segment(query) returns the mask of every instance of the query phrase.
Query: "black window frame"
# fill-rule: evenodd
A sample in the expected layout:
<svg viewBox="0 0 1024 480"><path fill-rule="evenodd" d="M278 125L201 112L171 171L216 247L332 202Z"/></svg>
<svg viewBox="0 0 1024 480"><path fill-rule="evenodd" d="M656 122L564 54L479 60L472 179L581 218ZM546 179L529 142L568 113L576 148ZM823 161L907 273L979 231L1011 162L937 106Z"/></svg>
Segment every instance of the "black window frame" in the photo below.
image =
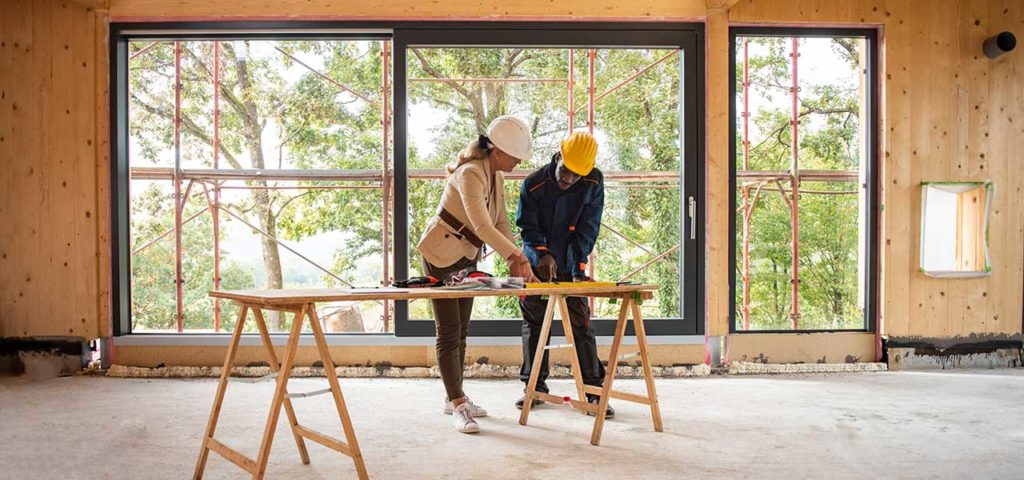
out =
<svg viewBox="0 0 1024 480"><path fill-rule="evenodd" d="M856 332L868 333L877 331L879 315L878 289L879 277L879 222L881 207L879 192L880 164L879 158L880 144L880 101L878 29L868 28L769 27L744 26L729 28L729 137L729 190L729 326L729 334L786 334ZM736 253L737 165L737 60L736 56L737 38L746 36L815 38L864 37L867 50L866 92L867 124L864 129L865 135L867 196L866 200L867 228L865 252L866 256L864 286L865 292L864 327L857 329L798 329L744 330L737 328L736 301Z"/></svg>
<svg viewBox="0 0 1024 480"><path fill-rule="evenodd" d="M704 24L697 23L553 22L426 22L247 21L222 22L111 23L109 44L110 66L111 243L113 336L131 334L130 246L128 191L128 41L137 39L224 40L253 39L392 40L394 210L392 236L395 279L408 277L407 79L406 48L411 45L460 47L483 46L532 46L590 48L679 48L684 55L680 67L682 106L680 110L681 199L680 240L684 242L680 293L683 298L683 318L644 320L648 335L703 335L704 329L705 188L705 73ZM408 302L395 302L395 337L435 335L434 321L408 320ZM471 323L470 336L509 337L520 336L521 320L488 320ZM613 335L614 319L598 319L593 322L598 335ZM692 233L685 206L688 196L697 201ZM553 335L562 335L561 324L553 324ZM633 334L632 325L627 325L627 334Z"/></svg>
<svg viewBox="0 0 1024 480"><path fill-rule="evenodd" d="M681 202L691 195L698 203L695 238L691 239L685 208L681 208L680 238L684 245L682 272L683 317L679 318L645 320L646 332L653 335L703 335L703 280L704 244L703 237L704 159L704 56L703 25L696 24L566 23L509 23L493 24L438 23L419 25L414 28L396 29L393 41L393 66L395 90L395 182L394 253L396 278L404 278L408 272L408 251L407 178L405 125L407 121L406 92L399 86L406 85L406 49L411 46L438 47L484 47L511 46L596 48L661 47L677 48L683 51L680 74L683 102L681 113L681 158L693 160L681 162ZM408 319L408 302L397 302L395 308L396 336L431 336L435 334L434 321ZM520 336L522 320L502 319L470 322L470 336ZM592 323L598 336L612 335L615 321L611 319L595 319ZM553 335L562 335L561 325L553 325ZM628 325L627 333L632 335L632 326Z"/></svg>

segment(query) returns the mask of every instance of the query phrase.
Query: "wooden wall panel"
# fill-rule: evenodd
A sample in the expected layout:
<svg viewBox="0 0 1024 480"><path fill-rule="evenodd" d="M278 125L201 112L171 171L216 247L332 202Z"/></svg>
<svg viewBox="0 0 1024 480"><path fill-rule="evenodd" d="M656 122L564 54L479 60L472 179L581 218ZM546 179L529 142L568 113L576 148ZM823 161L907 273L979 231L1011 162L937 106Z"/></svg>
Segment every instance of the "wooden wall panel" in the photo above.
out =
<svg viewBox="0 0 1024 480"><path fill-rule="evenodd" d="M707 53L707 107L706 202L706 261L707 269L705 273L707 298L706 327L709 335L720 336L728 334L730 313L729 304L729 226L728 205L730 201L729 180L730 171L729 150L729 129L730 123L728 98L730 94L729 75L730 69L728 51L728 11L709 12L706 31Z"/></svg>
<svg viewBox="0 0 1024 480"><path fill-rule="evenodd" d="M881 26L883 35L883 133L882 296L884 333L896 337L981 337L1020 334L1024 284L1024 256L1021 246L1024 235L1024 183L1021 166L1024 143L1021 67L1024 57L1016 52L992 61L981 54L981 43L987 37L1006 29L1024 37L1023 3L1011 0L947 0L927 4L910 0L802 0L798 2L742 0L729 11L729 22L745 24L861 24ZM918 271L919 245L920 181L972 181L993 179L997 190L990 226L990 246L995 265L991 278L967 280L929 278ZM709 302L728 302L724 299L709 298Z"/></svg>
<svg viewBox="0 0 1024 480"><path fill-rule="evenodd" d="M109 210L106 34L110 15L117 20L287 18L493 18L657 20L707 17L708 81L708 225L707 230L708 332L725 335L728 325L727 251L719 246L727 242L728 77L728 24L879 25L883 37L882 106L882 288L883 332L896 337L954 337L975 334L1020 334L1024 272L1024 161L1024 83L1020 79L1024 56L1017 51L992 62L980 54L980 41L1005 28L1024 38L1024 8L1018 0L943 0L926 8L911 0L741 0L728 10L706 10L704 0L651 0L629 3L606 0L560 2L473 0L425 3L406 0L378 5L312 0L217 2L193 0L111 0L109 13L58 0L13 0L6 2L0 26L0 201L0 336L70 335L91 338L109 332ZM992 278L977 280L930 279L917 271L921 180L994 180L997 192L991 220L991 249L995 266Z"/></svg>
<svg viewBox="0 0 1024 480"><path fill-rule="evenodd" d="M585 18L675 19L702 18L707 10L705 0L645 0L633 2L614 0L570 0L556 1L516 0L451 0L427 2L416 0L398 0L383 2L362 2L327 0L249 0L242 2L198 0L111 0L110 5L111 16L116 20L190 19L258 18L287 19L303 18L360 19L376 18L437 19L483 18L504 19L544 18L570 20Z"/></svg>
<svg viewBox="0 0 1024 480"><path fill-rule="evenodd" d="M754 333L731 336L729 340L729 361L768 363L827 363L834 364L868 362L874 362L874 335L869 333L860 333L844 332L839 333L789 334L760 334Z"/></svg>
<svg viewBox="0 0 1024 480"><path fill-rule="evenodd" d="M0 117L0 184L4 201L0 213L0 336L18 337L35 336L98 337L101 324L108 324L107 308L101 309L100 272L109 265L109 255L99 247L100 218L97 214L99 189L98 176L97 112L107 110L97 97L96 42L95 13L75 3L50 0L20 0L6 3L0 22Z"/></svg>
<svg viewBox="0 0 1024 480"><path fill-rule="evenodd" d="M883 33L883 71L879 73L883 79L882 97L883 105L881 120L882 141L881 198L885 206L880 223L881 253L881 268L884 273L881 286L881 323L883 332L897 331L904 332L909 328L911 283L911 277L916 268L911 242L914 237L915 223L909 205L919 193L910 184L910 149L911 108L909 92L912 83L909 68L912 52L908 49L888 48L892 39L907 38L911 36L910 14L912 10L905 1L887 5L886 18L897 19L887 23ZM895 205L905 205L902 209Z"/></svg>
<svg viewBox="0 0 1024 480"><path fill-rule="evenodd" d="M15 66L15 55L12 43L14 19L18 16L16 9L0 18L0 222L7 223L6 220L12 218L14 206L12 191L13 187L12 168L4 166L13 155L13 136L12 125L13 113L7 97L14 94L13 74ZM8 227L0 227L0 338L6 335L7 324L1 319L10 318L13 314L15 293L7 285L9 272L13 267L14 246L12 229ZM10 251L13 258L7 257Z"/></svg>
<svg viewBox="0 0 1024 480"><path fill-rule="evenodd" d="M112 333L111 303L110 288L111 284L110 229L110 162L109 87L108 76L110 59L108 55L109 15L104 11L89 11L90 25L92 29L94 75L96 80L93 84L94 93L92 129L93 141L96 151L96 168L93 174L96 187L93 201L95 216L98 227L96 234L97 241L96 252L98 267L95 273L98 301L98 336L109 337Z"/></svg>

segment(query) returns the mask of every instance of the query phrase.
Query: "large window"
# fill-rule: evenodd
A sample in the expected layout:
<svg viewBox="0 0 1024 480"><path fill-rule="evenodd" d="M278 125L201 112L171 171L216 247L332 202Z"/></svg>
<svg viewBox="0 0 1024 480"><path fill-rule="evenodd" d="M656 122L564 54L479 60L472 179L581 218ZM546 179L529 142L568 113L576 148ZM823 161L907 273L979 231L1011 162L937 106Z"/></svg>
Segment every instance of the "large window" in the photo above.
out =
<svg viewBox="0 0 1024 480"><path fill-rule="evenodd" d="M384 172L390 170L389 125L382 122L390 94L387 68L389 40L268 40L244 38L220 40L134 39L127 42L127 144L131 327L133 332L195 332L232 330L237 312L233 303L214 301L206 295L212 289L380 286L390 266L380 253L387 247ZM324 315L326 330L337 332L385 332L394 329L384 302L330 305ZM287 329L290 319L271 311L267 320L272 330Z"/></svg>
<svg viewBox="0 0 1024 480"><path fill-rule="evenodd" d="M738 28L731 31L732 81L732 163L733 226L731 265L733 331L864 330L874 328L877 214L876 79L875 31L869 30L831 30Z"/></svg>
<svg viewBox="0 0 1024 480"><path fill-rule="evenodd" d="M419 271L420 260L414 246L427 222L434 214L443 186L443 176L433 174L452 162L458 151L497 115L514 114L526 119L534 129L535 157L507 177L506 192L512 225L522 177L550 162L562 138L572 129L591 130L602 141L597 164L606 178L606 203L601 236L589 264L595 278L637 281L661 285L657 301L643 304L646 317L681 318L680 284L682 280L679 249L681 217L679 131L680 51L676 49L432 48L409 48L409 170L410 270ZM482 319L515 319L521 317L515 297L477 299L473 314ZM594 315L603 318L615 317L618 307L604 299L596 299ZM479 268L507 275L507 265L489 255ZM411 319L431 319L428 302L412 302Z"/></svg>
<svg viewBox="0 0 1024 480"><path fill-rule="evenodd" d="M505 30L448 24L355 25L359 29L303 30L304 24L274 25L275 31L230 24L189 24L153 32L125 24L112 27L113 118L117 325L119 333L221 332L232 328L237 312L232 304L207 298L210 289L329 287L371 287L421 273L416 243L442 192L445 165L496 116L515 113L534 128L536 157L506 178L506 199L513 218L521 179L550 160L561 138L573 129L591 129L602 144L597 164L606 177L606 207L601 234L590 264L596 279L653 282L661 287L654 300L642 304L653 334L699 334L702 289L698 282L701 181L699 31L691 26L508 24ZM428 302L363 302L321 306L327 332L432 335L433 325ZM514 298L477 300L473 335L518 335L519 312ZM599 333L608 334L618 306L599 299L593 305ZM479 268L503 275L508 266L488 255ZM275 331L288 328L285 316L267 318Z"/></svg>

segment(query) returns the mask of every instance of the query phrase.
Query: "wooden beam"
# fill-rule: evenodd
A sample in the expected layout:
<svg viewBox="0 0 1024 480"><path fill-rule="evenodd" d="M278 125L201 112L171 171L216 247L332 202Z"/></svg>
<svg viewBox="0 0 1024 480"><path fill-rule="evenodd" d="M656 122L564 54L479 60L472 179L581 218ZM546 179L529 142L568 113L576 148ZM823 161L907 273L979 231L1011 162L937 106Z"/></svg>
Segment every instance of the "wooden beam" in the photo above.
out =
<svg viewBox="0 0 1024 480"><path fill-rule="evenodd" d="M104 11L109 10L110 6L110 0L70 0L75 4L85 8L89 10L100 10Z"/></svg>
<svg viewBox="0 0 1024 480"><path fill-rule="evenodd" d="M213 438L209 437L207 440L207 445L209 449L219 454L223 457L250 473L254 473L256 469L256 465L253 460Z"/></svg>
<svg viewBox="0 0 1024 480"><path fill-rule="evenodd" d="M616 0L568 0L556 2L483 0L447 0L443 2L423 2L419 0L395 0L388 2L339 2L332 0L248 0L244 2L197 0L111 0L111 15L120 20L137 20L166 18L264 18L297 19L313 17L398 19L403 18L432 19L444 18L451 19L567 19L583 17L591 18L640 19L647 21L658 19L698 19L706 14L706 0L646 0L639 2L623 2Z"/></svg>
<svg viewBox="0 0 1024 480"><path fill-rule="evenodd" d="M740 0L707 0L706 6L709 14L713 12L716 13L726 12L736 4Z"/></svg>

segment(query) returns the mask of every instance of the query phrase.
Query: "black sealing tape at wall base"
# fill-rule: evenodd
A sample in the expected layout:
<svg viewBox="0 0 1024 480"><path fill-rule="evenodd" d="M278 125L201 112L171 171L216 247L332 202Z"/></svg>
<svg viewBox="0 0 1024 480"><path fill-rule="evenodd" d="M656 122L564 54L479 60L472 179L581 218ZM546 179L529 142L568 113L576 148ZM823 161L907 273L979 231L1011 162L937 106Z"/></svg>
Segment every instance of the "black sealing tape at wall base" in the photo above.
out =
<svg viewBox="0 0 1024 480"><path fill-rule="evenodd" d="M52 355L61 359L60 364L59 374L64 375L72 374L86 365L86 356L89 351L87 342L79 337L57 338L6 338L0 339L0 375L20 375L26 371L22 356L26 354L39 354ZM81 359L80 363L74 359Z"/></svg>
<svg viewBox="0 0 1024 480"><path fill-rule="evenodd" d="M890 337L885 343L886 349L893 348L915 348L921 355L954 355L984 353L991 353L997 350L1010 349L1024 349L1024 341L1020 340L1020 335L1010 336L1003 336L969 337L945 339L911 338Z"/></svg>

